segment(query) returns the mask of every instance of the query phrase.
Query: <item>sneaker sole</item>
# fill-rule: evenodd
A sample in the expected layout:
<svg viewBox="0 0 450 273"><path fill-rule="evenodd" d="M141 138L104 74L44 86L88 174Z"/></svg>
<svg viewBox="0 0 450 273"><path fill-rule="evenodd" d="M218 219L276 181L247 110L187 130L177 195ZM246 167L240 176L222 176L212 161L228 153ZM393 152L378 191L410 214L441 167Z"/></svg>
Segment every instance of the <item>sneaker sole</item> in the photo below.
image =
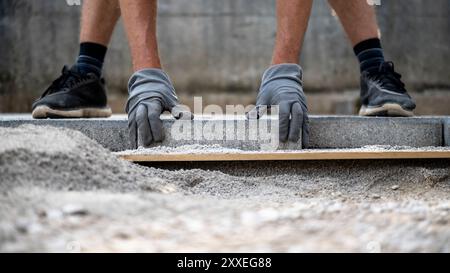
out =
<svg viewBox="0 0 450 273"><path fill-rule="evenodd" d="M111 116L112 112L109 107L103 108L86 108L71 110L59 110L53 109L47 106L39 106L34 109L32 113L32 117L36 119L53 118L106 118Z"/></svg>
<svg viewBox="0 0 450 273"><path fill-rule="evenodd" d="M404 109L400 105L392 103L388 103L378 107L372 107L362 106L359 112L360 117L361 116L381 116L402 117L411 117L415 115L412 111Z"/></svg>

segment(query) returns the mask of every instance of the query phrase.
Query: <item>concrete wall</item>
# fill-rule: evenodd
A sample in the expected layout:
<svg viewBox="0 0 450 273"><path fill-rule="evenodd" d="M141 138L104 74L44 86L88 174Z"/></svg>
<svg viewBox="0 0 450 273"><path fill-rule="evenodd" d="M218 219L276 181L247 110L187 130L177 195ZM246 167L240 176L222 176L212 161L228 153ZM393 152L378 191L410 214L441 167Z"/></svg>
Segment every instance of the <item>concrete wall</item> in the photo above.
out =
<svg viewBox="0 0 450 273"><path fill-rule="evenodd" d="M253 92L257 87L261 73L269 63L275 34L274 0L160 0L159 35L164 64L180 92L227 90ZM14 104L18 99L29 100L39 94L59 72L63 64L72 63L78 51L79 6L68 6L64 0L0 0L0 97L2 106ZM380 25L388 58L395 60L398 68L403 74L410 88L419 89L426 87L450 87L450 0L404 0L388 1L384 0L378 9ZM307 86L310 91L318 89L335 90L358 87L358 67L350 46L337 19L330 14L330 10L324 0L316 0L302 58ZM106 75L111 92L124 92L130 72L130 59L122 25L121 23L113 38L106 65Z"/></svg>

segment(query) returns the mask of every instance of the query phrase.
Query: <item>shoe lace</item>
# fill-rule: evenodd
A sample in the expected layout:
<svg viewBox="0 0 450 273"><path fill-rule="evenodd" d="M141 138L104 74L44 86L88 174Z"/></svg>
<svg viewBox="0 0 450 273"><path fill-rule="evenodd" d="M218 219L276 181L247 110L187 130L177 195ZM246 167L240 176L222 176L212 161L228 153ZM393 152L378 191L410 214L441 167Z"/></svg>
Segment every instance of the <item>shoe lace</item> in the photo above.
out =
<svg viewBox="0 0 450 273"><path fill-rule="evenodd" d="M394 63L390 61L388 62L383 62L379 67L377 71L370 73L371 78L376 81L384 88L394 91L402 93L406 93L405 84L401 81L402 75L394 71Z"/></svg>
<svg viewBox="0 0 450 273"><path fill-rule="evenodd" d="M52 83L45 91L42 95L41 97L42 97L55 93L65 90L69 89L79 84L84 82L88 77L80 74L73 70L68 68L67 66L64 66L61 73L61 76L56 79Z"/></svg>

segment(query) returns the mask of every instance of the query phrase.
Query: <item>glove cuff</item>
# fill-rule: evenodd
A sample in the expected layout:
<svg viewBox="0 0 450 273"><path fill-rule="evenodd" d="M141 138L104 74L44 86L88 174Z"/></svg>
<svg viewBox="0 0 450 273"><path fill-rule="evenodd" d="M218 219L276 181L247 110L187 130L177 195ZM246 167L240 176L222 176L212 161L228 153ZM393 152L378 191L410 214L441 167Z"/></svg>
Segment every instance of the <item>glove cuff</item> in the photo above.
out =
<svg viewBox="0 0 450 273"><path fill-rule="evenodd" d="M169 110L178 103L178 98L176 95L175 90L168 75L163 70L155 68L148 69L143 69L136 72L132 75L129 81L128 86L129 97L126 108L127 114L134 104L135 105L137 101L153 98L158 98L161 102L165 110Z"/></svg>
<svg viewBox="0 0 450 273"><path fill-rule="evenodd" d="M264 73L262 78L262 82L263 86L264 84L277 79L288 79L293 80L299 82L302 86L302 81L303 73L302 69L299 65L295 64L285 63L287 64L281 64L270 66Z"/></svg>
<svg viewBox="0 0 450 273"><path fill-rule="evenodd" d="M162 69L156 68L150 68L146 69L142 69L135 72L130 78L128 82L128 91L130 95L134 90L133 86L134 87L140 80L160 82L165 84L173 89L171 81L169 76Z"/></svg>

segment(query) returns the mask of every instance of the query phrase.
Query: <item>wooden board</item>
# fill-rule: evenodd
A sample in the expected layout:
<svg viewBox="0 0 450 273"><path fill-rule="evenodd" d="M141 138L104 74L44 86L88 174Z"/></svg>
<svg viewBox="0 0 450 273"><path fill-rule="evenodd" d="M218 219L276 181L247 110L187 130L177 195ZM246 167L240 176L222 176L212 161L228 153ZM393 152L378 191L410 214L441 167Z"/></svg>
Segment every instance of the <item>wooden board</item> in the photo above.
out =
<svg viewBox="0 0 450 273"><path fill-rule="evenodd" d="M168 153L141 155L139 154L125 154L121 153L117 155L123 159L134 162L178 162L201 161L260 161L313 160L340 160L373 159L446 159L450 158L450 151L425 151L421 150L377 151L357 151L353 150L347 151L339 150L335 151L329 150L324 151L318 150L307 150L309 151L287 152L278 151L276 152L253 152L231 153Z"/></svg>

